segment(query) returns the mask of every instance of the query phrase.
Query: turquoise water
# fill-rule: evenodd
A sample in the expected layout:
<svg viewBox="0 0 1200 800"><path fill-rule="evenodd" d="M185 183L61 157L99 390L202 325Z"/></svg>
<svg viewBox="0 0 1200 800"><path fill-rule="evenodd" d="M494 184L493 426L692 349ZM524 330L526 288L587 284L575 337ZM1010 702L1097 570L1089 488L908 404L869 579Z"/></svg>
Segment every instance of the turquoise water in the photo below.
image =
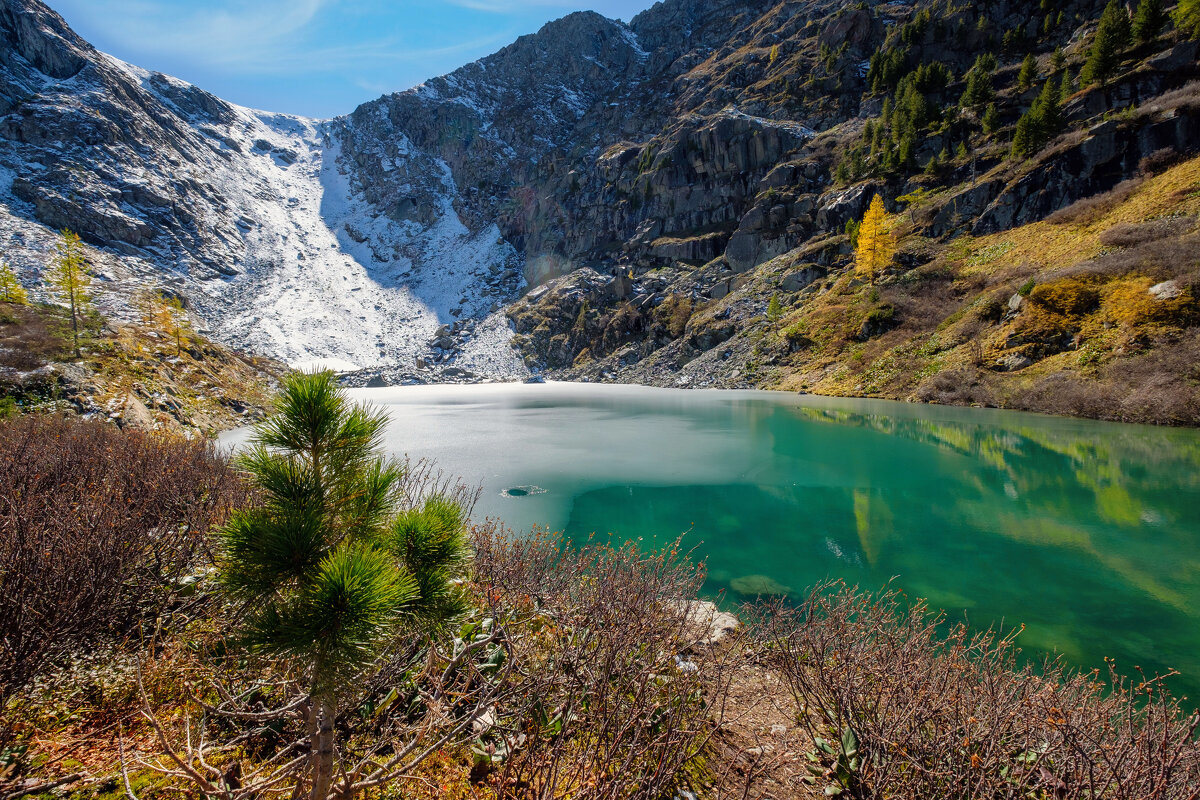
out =
<svg viewBox="0 0 1200 800"><path fill-rule="evenodd" d="M1200 432L1110 424L1008 412L806 397L780 393L662 390L637 387L549 384L359 390L355 396L385 405L394 419L389 445L398 453L431 458L485 488L477 514L500 516L517 532L537 524L583 539L593 533L667 544L682 532L709 566L708 592L739 601L761 590L799 592L830 576L875 589L889 582L974 625L1027 625L1019 641L1028 652L1055 651L1080 667L1101 666L1105 655L1116 657L1124 671L1178 669L1174 689L1200 699Z"/></svg>

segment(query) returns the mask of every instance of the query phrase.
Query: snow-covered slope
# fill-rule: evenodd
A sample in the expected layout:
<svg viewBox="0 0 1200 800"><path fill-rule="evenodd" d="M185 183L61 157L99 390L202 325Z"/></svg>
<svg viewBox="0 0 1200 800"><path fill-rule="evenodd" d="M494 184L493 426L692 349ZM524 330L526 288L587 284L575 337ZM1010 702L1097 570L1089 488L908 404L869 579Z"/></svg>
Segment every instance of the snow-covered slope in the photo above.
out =
<svg viewBox="0 0 1200 800"><path fill-rule="evenodd" d="M136 293L165 287L185 298L214 339L296 364L319 362L370 369L393 380L465 370L484 378L528 375L503 310L518 299L525 285L588 266L609 278L684 261L704 263L720 255L767 171L808 138L806 129L731 110L718 85L686 109L675 106L689 72L731 31L753 21L754 0L669 0L626 24L589 11L571 14L487 57L416 88L366 103L345 117L321 121L242 109L170 76L148 72L97 52L39 0L0 0L0 245L31 285L48 259L55 229L72 228L94 246L108 313L120 316ZM769 247L742 247L759 261Z"/></svg>
<svg viewBox="0 0 1200 800"><path fill-rule="evenodd" d="M410 372L420 364L453 364L485 377L522 377L528 373L508 345L508 323L493 312L520 295L523 261L494 224L460 219L461 199L447 163L398 141L390 144L387 168L413 186L412 207L403 214L386 211L366 200L362 176L342 154L341 142L353 124L264 113L231 105L175 78L145 71L94 50L37 0L0 0L0 247L27 284L36 287L39 273L50 260L56 228L70 227L94 245L101 300L108 314L126 316L137 293L165 287L185 297L208 334L225 343L297 364L326 363L343 369L394 366Z"/></svg>
<svg viewBox="0 0 1200 800"><path fill-rule="evenodd" d="M194 302L219 338L236 337L241 346L295 363L325 360L346 369L444 359L445 350L430 345L441 326L486 317L501 300L511 299L520 287L520 258L493 225L472 233L453 210L456 190L445 165L440 165L442 191L428 223L393 219L377 212L352 187L326 123L291 116L266 114L239 108L227 136L243 145L246 155L215 176L222 193L233 200L246 247L236 276L201 283L195 287ZM498 353L492 374L506 372L515 360Z"/></svg>

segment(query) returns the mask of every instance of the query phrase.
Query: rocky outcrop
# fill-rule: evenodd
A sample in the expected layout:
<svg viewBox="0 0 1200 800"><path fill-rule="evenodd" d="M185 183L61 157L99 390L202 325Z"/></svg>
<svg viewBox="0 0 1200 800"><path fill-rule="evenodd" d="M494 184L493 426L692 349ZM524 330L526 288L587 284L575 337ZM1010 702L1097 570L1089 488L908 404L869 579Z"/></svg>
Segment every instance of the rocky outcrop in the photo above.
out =
<svg viewBox="0 0 1200 800"><path fill-rule="evenodd" d="M1131 121L1108 120L1090 128L1079 142L1046 154L1036 166L1002 189L978 215L972 227L972 235L984 235L1037 221L1079 199L1106 191L1138 172L1140 160L1163 150L1187 153L1200 139L1200 106L1184 105L1161 111L1150 110ZM997 187L993 182L964 192L963 208L970 211L987 192Z"/></svg>

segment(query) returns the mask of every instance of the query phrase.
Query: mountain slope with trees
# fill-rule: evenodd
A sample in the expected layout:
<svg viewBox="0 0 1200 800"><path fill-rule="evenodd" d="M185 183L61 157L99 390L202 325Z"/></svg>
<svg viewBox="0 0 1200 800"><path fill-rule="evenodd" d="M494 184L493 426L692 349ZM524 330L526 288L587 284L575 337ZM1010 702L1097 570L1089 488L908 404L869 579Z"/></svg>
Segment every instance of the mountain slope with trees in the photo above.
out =
<svg viewBox="0 0 1200 800"><path fill-rule="evenodd" d="M38 0L4 0L6 136L14 179L1 219L19 275L29 286L47 252L42 225L62 226L65 215L107 262L109 294L156 282L187 298L213 336L290 360L332 356L365 368L346 379L352 384L545 375L674 385L755 386L998 405L1189 425L1197 421L1195 378L1187 366L1195 341L1193 234L1196 225L1188 163L1200 138L1195 5L1088 1L867 3L665 0L625 24L587 11L569 15L473 64L324 123L248 112L174 80L116 63L82 43ZM1089 306L1001 340L991 334L1041 305L1012 299L1028 283L1055 284L1061 270L1114 272L1124 250L1127 309L1092 277ZM897 253L860 286L852 275L857 230L876 195ZM1082 225L1039 226L1071 205L1103 197L1104 214ZM1038 383L1063 371L1079 402L1049 403L1060 393ZM1018 247L1047 229L1061 254ZM841 301L861 291L834 330L821 320ZM977 332L957 324L975 306L991 308ZM115 192L116 174L144 168L148 179ZM63 159L42 128L66 143L74 167L46 170ZM1151 227L1092 246L1114 224ZM1012 255L978 244L1015 231ZM1163 396L1114 408L1109 398L1153 391ZM187 163L221 178L188 183L179 176ZM949 346L933 334L947 325L971 340ZM967 369L979 392L949 392ZM1148 316L1134 310L1149 301L1167 303ZM970 359L944 355L961 345L976 353ZM1145 297L1127 287L1150 280ZM99 156L83 146L99 135Z"/></svg>

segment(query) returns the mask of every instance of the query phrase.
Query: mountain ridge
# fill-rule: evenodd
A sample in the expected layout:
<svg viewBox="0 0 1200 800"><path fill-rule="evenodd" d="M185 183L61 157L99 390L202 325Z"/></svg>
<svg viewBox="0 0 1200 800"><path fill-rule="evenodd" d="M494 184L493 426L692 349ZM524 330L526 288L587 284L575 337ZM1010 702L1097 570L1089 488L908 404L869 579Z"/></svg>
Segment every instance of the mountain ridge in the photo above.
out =
<svg viewBox="0 0 1200 800"><path fill-rule="evenodd" d="M186 84L101 57L37 0L3 0L3 136L16 152L0 155L11 197L0 214L0 235L35 241L20 267L34 268L48 241L27 223L75 227L95 245L113 287L161 282L186 297L217 338L290 361L363 368L351 382L384 383L551 375L692 385L824 387L830 382L791 381L809 370L803 353L790 353L771 370L752 369L761 340L782 336L765 318L769 297L781 294L790 330L820 310L811 297L853 280L845 231L879 192L904 238L893 270L857 290L870 297L920 283L920 270L947 250L1030 224L1138 174L1155 153L1184 158L1200 137L1200 109L1187 82L1199 77L1195 43L1167 34L1123 53L1118 72L1102 87L1072 81L1088 52L1102 4L1093 0L1045 0L1035 20L1025 4L865 3L666 0L623 23L588 11L570 14L492 54L412 89L383 96L333 120L317 121L240 109ZM1063 102L1063 134L1029 159L1013 159L1008 141L1039 91L1016 86L1020 52L1035 53L1035 72L1071 87ZM863 301L872 323L831 344L842 362L919 321L902 308L928 305L939 288L928 297L896 303ZM987 342L978 368L998 375L1061 351L1056 343ZM999 63L987 79L995 120L981 128L984 107L958 102L981 52L996 52ZM891 116L919 70L935 63L945 78L918 90L921 118ZM970 292L963 262L946 262L956 294ZM1163 419L1194 419L1195 397ZM1183 282L1190 298L1189 270L1148 269ZM1050 338L1078 348L1079 325ZM921 386L882 390L900 397L923 397ZM942 301L946 318L960 312L958 295ZM710 373L681 380L690 362ZM872 395L872 382L838 388ZM900 142L898 120L917 127Z"/></svg>

